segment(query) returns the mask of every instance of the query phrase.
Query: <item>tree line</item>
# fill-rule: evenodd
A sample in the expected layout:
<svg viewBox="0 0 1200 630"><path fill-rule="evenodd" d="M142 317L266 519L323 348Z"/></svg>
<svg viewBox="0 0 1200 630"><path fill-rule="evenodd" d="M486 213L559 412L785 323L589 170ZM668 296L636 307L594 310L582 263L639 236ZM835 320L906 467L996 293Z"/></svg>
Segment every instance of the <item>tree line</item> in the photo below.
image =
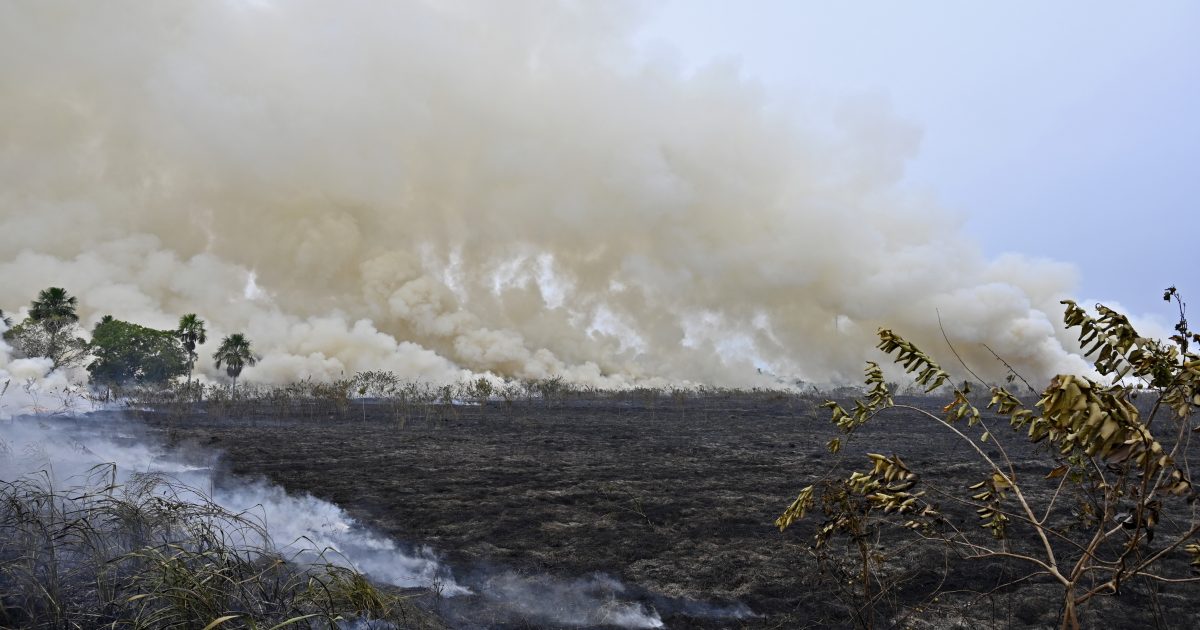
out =
<svg viewBox="0 0 1200 630"><path fill-rule="evenodd" d="M175 330L160 330L117 319L110 315L104 315L92 329L90 342L82 337L77 310L77 298L60 287L50 287L41 291L31 304L26 318L14 325L13 319L0 310L0 323L7 328L3 336L19 356L26 358L48 358L55 369L85 365L94 383L107 386L163 384L185 375L190 388L197 355L196 348L207 342L206 322L194 313L182 315ZM257 360L250 341L240 332L224 337L212 357L218 370L223 368L235 386L244 367L256 365Z"/></svg>

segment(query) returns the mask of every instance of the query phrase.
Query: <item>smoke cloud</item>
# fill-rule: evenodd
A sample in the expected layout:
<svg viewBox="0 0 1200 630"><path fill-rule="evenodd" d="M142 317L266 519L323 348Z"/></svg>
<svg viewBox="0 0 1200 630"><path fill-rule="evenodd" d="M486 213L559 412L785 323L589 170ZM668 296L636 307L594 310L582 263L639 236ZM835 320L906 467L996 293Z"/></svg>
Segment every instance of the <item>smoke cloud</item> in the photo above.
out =
<svg viewBox="0 0 1200 630"><path fill-rule="evenodd" d="M647 60L631 42L640 19L637 8L623 3L416 1L412 2L227 0L201 3L104 2L0 2L0 304L13 312L47 286L63 286L78 296L86 327L106 314L165 329L191 311L210 322L210 340L197 369L220 378L208 358L221 335L245 331L263 360L243 377L266 384L380 368L421 380L454 381L478 372L529 379L559 374L574 382L616 387L648 379L739 385L762 384L763 372L824 383L857 378L877 326L886 325L929 347L942 343L936 313L961 351L983 371L995 365L983 342L1031 376L1083 368L1068 337L1058 329L1059 304L1076 282L1070 265L1012 257L989 260L960 231L958 218L897 184L921 134L869 99L848 104L830 121L810 122L803 112L781 110L754 81L721 63L684 75L668 61ZM32 367L0 354L0 369L15 373Z"/></svg>

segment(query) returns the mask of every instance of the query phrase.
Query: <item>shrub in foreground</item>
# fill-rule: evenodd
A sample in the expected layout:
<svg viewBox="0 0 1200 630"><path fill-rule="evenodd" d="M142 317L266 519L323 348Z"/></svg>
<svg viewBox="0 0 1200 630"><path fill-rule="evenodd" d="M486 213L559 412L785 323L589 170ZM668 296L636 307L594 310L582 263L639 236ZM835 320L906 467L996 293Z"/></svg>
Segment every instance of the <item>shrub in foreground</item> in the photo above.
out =
<svg viewBox="0 0 1200 630"><path fill-rule="evenodd" d="M849 410L833 400L824 403L843 436L828 443L834 453L860 427L888 409L907 409L943 426L973 454L982 474L956 479L955 488L934 487L897 455L869 453L867 469L807 486L775 522L782 531L813 512L821 515L814 542L819 549L840 535L851 540L858 554L861 607L855 621L868 627L874 623L873 606L882 587L872 573L872 561L888 552L879 532L898 525L915 536L947 545L959 558L1000 560L1023 571L1009 584L1040 579L1061 592L1060 622L1064 628L1078 628L1081 610L1099 596L1118 596L1132 588L1176 587L1200 581L1200 515L1191 507L1196 497L1186 459L1200 398L1200 356L1188 348L1200 338L1188 329L1182 301L1172 287L1163 297L1178 303L1180 319L1168 343L1140 336L1123 314L1098 305L1098 318L1066 300L1065 325L1079 330L1079 341L1101 378L1066 374L1055 376L1034 403L1006 387L990 385L989 418L972 402L969 382L953 389L953 398L940 417L921 408L896 403L878 364L867 362L866 393ZM929 356L891 330L879 331L879 349L891 355L929 392L951 382L950 375ZM1017 437L1033 444L1038 474L1019 474L1003 437L988 423L997 419L1007 422ZM933 499L974 510L978 527L958 527ZM1149 404L1135 405L1138 394L1150 399Z"/></svg>

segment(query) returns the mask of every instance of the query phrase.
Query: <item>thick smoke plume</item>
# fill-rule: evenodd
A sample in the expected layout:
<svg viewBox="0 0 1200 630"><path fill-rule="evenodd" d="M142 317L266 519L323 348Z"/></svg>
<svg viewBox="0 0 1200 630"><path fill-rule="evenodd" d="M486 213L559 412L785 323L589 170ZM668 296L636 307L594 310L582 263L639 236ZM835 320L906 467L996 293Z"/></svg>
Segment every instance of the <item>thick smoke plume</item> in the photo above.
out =
<svg viewBox="0 0 1200 630"><path fill-rule="evenodd" d="M668 61L647 60L632 43L640 16L624 3L415 1L409 2L235 0L167 3L117 0L113 2L1 2L0 13L0 306L14 312L46 286L63 286L78 295L85 326L105 314L167 328L186 312L208 319L212 338L243 330L264 359L244 377L266 383L384 368L406 377L448 381L483 372L528 379L560 374L575 382L614 386L651 378L736 385L761 383L759 371L820 382L856 378L876 328L885 324L930 347L942 341L935 313L966 355L985 369L995 363L977 344L985 342L1028 375L1042 375L1082 366L1054 322L1075 279L1069 266L1015 258L988 260L962 235L955 217L896 185L921 135L869 102L845 107L830 124L808 124L801 112L783 111L734 67L719 64L685 75ZM198 368L214 377L211 339Z"/></svg>

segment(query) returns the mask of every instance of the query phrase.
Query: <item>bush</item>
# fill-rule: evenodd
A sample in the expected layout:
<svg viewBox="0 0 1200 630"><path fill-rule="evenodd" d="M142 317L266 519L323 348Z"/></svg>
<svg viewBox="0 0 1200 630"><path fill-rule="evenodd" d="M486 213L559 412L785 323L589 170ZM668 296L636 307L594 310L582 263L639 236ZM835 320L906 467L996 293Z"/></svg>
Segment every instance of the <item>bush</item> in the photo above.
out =
<svg viewBox="0 0 1200 630"><path fill-rule="evenodd" d="M1080 344L1102 378L1065 374L1054 377L1035 403L1028 404L1006 387L990 386L989 418L970 401L970 383L953 388L953 399L940 416L914 406L896 405L879 364L867 362L865 396L854 401L852 411L831 400L824 404L843 436L829 442L829 451L837 452L858 428L889 409L907 409L941 425L968 446L986 472L981 478L962 479L959 488L932 488L897 455L868 453L869 469L806 487L775 523L782 530L815 511L825 517L815 532L815 546L821 548L838 535L858 543L860 592L868 612L858 619L864 626L873 623L871 559L886 550L878 535L887 524L897 524L921 538L944 544L964 558L999 560L1027 571L1019 580L1042 578L1061 590L1061 625L1078 628L1080 611L1099 595L1118 595L1131 584L1170 585L1200 581L1200 516L1189 507L1196 498L1186 460L1200 395L1200 356L1188 350L1200 337L1188 329L1182 301L1172 287L1163 297L1179 304L1180 320L1169 343L1141 337L1123 315L1100 305L1097 318L1066 300L1065 325L1079 329ZM929 356L890 330L879 330L879 348L889 354L929 392L951 382L950 376ZM1019 437L1032 443L1043 474L1019 476L1000 436L987 423L996 418L1006 420ZM929 497L936 495L976 510L979 529L957 527ZM1151 430L1156 420L1173 437L1162 443ZM1149 395L1150 404L1134 405L1139 394Z"/></svg>

